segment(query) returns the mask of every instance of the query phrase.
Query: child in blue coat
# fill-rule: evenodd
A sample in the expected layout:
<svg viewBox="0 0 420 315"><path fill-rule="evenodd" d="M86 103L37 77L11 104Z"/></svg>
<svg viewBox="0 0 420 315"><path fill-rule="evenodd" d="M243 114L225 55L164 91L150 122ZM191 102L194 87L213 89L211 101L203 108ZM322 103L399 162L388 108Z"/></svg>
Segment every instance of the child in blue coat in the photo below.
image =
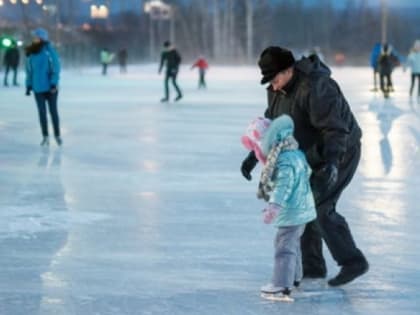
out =
<svg viewBox="0 0 420 315"><path fill-rule="evenodd" d="M289 115L282 115L273 121L263 118L258 118L253 121L242 138L242 142L246 148L255 151L257 158L264 164L257 193L257 197L268 202L267 206L263 211L265 224L273 223L277 228L277 234L274 241L275 251L274 269L271 283L262 287L261 291L264 298L278 298L284 301L293 301L290 296L293 285L298 286L302 276L302 269L300 245L300 240L306 224L316 218L316 213L314 201L309 181L311 170L303 153L298 148L298 144L293 136L294 124Z"/></svg>

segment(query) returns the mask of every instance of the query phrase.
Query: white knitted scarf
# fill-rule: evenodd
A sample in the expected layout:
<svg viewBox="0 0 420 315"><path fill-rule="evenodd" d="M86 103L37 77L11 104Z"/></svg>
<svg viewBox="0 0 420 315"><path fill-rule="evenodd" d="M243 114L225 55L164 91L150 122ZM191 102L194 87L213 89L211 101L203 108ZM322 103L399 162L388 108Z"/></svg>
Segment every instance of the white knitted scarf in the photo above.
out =
<svg viewBox="0 0 420 315"><path fill-rule="evenodd" d="M272 191L274 187L274 177L276 170L277 161L281 153L285 151L294 150L298 149L298 144L293 136L288 136L280 142L274 145L267 156L267 160L263 168L257 192L257 198L266 200L264 201L269 201L269 195Z"/></svg>

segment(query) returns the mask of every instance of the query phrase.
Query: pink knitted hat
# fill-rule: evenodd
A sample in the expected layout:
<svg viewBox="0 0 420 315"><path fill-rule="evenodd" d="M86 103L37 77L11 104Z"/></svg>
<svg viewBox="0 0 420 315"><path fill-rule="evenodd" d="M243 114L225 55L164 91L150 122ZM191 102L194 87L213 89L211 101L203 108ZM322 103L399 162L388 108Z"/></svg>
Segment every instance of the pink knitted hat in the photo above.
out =
<svg viewBox="0 0 420 315"><path fill-rule="evenodd" d="M241 139L242 144L250 151L254 151L256 156L259 161L265 164L267 158L263 154L261 148L261 141L263 136L265 132L268 128L272 120L260 117L255 118L247 128L245 135L242 136Z"/></svg>

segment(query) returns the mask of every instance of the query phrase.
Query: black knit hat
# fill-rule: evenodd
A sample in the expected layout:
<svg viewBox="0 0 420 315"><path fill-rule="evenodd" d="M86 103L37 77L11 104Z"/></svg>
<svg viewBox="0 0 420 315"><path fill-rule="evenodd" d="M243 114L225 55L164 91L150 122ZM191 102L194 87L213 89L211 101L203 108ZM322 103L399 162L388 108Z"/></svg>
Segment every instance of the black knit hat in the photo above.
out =
<svg viewBox="0 0 420 315"><path fill-rule="evenodd" d="M291 51L277 46L272 46L265 49L261 54L258 64L261 70L262 77L261 84L264 84L270 81L280 72L294 65L295 60Z"/></svg>
<svg viewBox="0 0 420 315"><path fill-rule="evenodd" d="M171 42L167 40L163 43L163 45L166 49L167 48L171 45Z"/></svg>

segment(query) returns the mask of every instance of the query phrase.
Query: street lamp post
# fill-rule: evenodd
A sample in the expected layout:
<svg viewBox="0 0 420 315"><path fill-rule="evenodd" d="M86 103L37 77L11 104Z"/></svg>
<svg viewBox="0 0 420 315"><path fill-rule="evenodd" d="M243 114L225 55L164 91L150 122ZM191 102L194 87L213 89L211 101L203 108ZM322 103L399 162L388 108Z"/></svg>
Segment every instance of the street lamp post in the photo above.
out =
<svg viewBox="0 0 420 315"><path fill-rule="evenodd" d="M45 4L41 7L47 15L51 17L51 21L53 17L54 19L55 33L55 38L57 49L60 45L60 30L59 30L61 26L60 23L59 8L60 10L60 0L55 0L54 4Z"/></svg>
<svg viewBox="0 0 420 315"><path fill-rule="evenodd" d="M144 6L144 10L149 16L149 31L150 59L153 60L155 55L155 30L154 21L169 20L170 24L170 40L173 42L175 38L174 12L174 10L170 5L166 4L160 0L151 0L146 2Z"/></svg>
<svg viewBox="0 0 420 315"><path fill-rule="evenodd" d="M386 0L381 0L381 35L382 43L386 43L387 41L387 21L388 13Z"/></svg>

